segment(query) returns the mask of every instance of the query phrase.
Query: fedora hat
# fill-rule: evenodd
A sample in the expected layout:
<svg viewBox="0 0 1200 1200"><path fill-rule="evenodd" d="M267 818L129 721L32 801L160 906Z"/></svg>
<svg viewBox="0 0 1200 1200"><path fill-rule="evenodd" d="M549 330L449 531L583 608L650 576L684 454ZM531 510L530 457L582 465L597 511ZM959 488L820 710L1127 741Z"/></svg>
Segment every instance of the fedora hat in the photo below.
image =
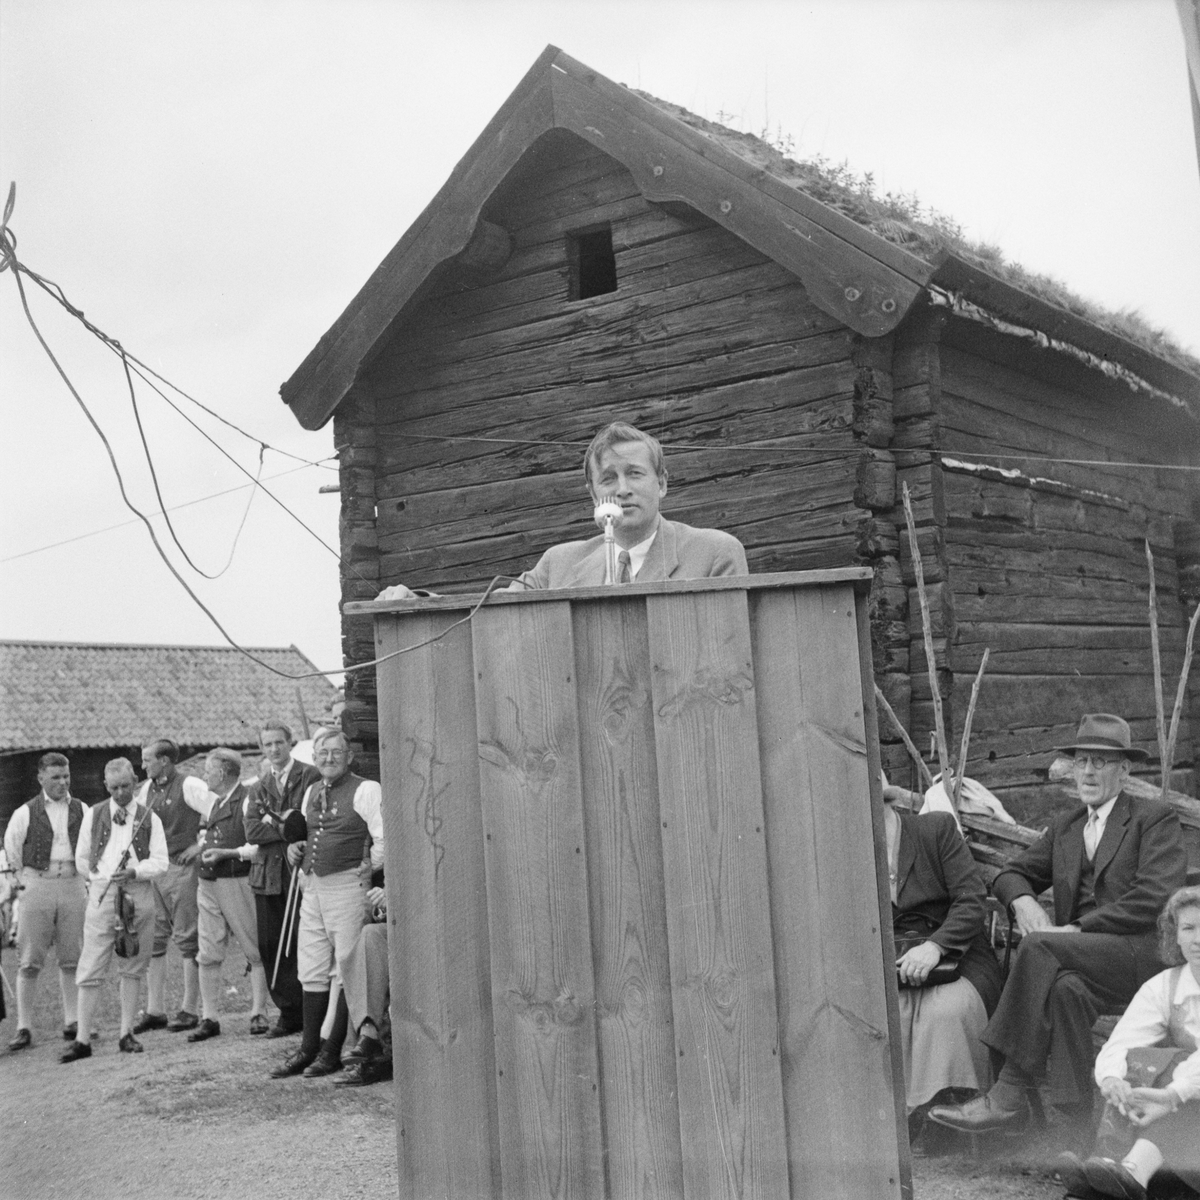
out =
<svg viewBox="0 0 1200 1200"><path fill-rule="evenodd" d="M1147 751L1131 746L1131 735L1128 723L1116 714L1084 714L1080 722L1075 744L1055 748L1062 752L1073 754L1077 751L1097 750L1120 751L1130 760L1145 761L1150 757Z"/></svg>

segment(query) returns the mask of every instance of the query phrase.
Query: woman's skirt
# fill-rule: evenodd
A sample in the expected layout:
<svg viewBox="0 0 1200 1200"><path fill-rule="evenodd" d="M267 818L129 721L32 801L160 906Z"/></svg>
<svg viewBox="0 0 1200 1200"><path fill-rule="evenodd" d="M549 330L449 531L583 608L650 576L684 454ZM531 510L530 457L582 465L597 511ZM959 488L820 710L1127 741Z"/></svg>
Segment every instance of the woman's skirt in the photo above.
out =
<svg viewBox="0 0 1200 1200"><path fill-rule="evenodd" d="M927 1103L945 1088L986 1089L989 1085L989 1051L980 1039L988 1019L983 1000L969 980L961 977L954 982L927 988L902 988L899 993L900 1028L908 1112Z"/></svg>

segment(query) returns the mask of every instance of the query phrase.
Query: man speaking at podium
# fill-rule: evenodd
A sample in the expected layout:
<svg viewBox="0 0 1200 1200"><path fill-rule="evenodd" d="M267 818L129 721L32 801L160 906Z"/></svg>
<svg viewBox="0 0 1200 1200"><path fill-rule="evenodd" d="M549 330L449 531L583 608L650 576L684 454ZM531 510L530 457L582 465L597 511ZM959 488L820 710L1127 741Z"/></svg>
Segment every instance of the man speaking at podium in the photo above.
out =
<svg viewBox="0 0 1200 1200"><path fill-rule="evenodd" d="M619 422L608 425L595 436L584 457L584 473L593 502L613 515L613 538L618 549L616 583L748 575L745 550L736 537L716 529L696 528L661 517L659 507L667 492L667 471L659 441L631 425ZM607 554L604 534L586 540L561 543L549 548L531 571L524 572L508 590L602 586L607 580ZM384 589L378 600L411 598L415 593L402 584Z"/></svg>

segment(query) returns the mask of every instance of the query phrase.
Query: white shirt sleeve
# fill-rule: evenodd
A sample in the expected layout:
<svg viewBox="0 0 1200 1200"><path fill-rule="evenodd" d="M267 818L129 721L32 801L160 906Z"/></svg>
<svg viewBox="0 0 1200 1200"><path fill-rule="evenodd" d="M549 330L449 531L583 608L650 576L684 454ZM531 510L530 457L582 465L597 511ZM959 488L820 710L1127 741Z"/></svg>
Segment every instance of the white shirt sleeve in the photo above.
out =
<svg viewBox="0 0 1200 1200"><path fill-rule="evenodd" d="M185 776L183 782L183 797L186 804L200 815L206 821L217 798L199 778L192 776Z"/></svg>
<svg viewBox="0 0 1200 1200"><path fill-rule="evenodd" d="M84 812L76 844L75 859L77 874L86 880L90 873L90 857L94 808L86 805Z"/></svg>
<svg viewBox="0 0 1200 1200"><path fill-rule="evenodd" d="M382 803L381 785L377 782L368 780L363 782L356 791L354 799L354 807L359 816L366 822L372 841L370 853L372 870L379 870L384 864L384 838L381 807Z"/></svg>
<svg viewBox="0 0 1200 1200"><path fill-rule="evenodd" d="M23 866L23 846L28 830L30 816L28 802L19 806L10 819L4 836L4 848L10 867L19 872Z"/></svg>
<svg viewBox="0 0 1200 1200"><path fill-rule="evenodd" d="M135 869L136 877L140 880L150 880L166 874L169 863L169 859L165 834L161 820L156 813L151 813L149 817L151 824L149 855L146 860L137 862Z"/></svg>
<svg viewBox="0 0 1200 1200"><path fill-rule="evenodd" d="M1162 1040L1168 1031L1171 998L1169 992L1171 970L1159 973L1143 984L1130 1002L1096 1059L1094 1073L1097 1084L1110 1077L1125 1078L1128 1051L1133 1048L1154 1046Z"/></svg>

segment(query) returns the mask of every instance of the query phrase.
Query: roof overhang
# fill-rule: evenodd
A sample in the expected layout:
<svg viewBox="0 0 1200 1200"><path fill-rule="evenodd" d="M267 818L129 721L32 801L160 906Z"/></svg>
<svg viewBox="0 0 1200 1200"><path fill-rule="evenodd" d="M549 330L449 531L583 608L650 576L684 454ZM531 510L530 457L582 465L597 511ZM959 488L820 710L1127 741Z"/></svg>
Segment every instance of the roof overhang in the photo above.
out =
<svg viewBox="0 0 1200 1200"><path fill-rule="evenodd" d="M764 170L632 91L606 78L549 45L455 168L444 185L280 390L303 427L314 431L324 425L442 267L455 259L466 268L488 254L487 241L501 232L480 217L487 202L536 141L551 130L567 130L595 146L626 167L646 200L665 205L686 205L726 229L796 275L817 307L868 338L886 335L929 293L958 296L1002 321L1036 331L1101 368L1108 364L1186 408L1194 418L1200 413L1200 378L1144 347L996 277L949 251L931 265Z"/></svg>
<svg viewBox="0 0 1200 1200"><path fill-rule="evenodd" d="M626 166L647 201L687 204L793 272L818 306L864 336L881 336L893 330L921 294L931 266L759 168L637 95L550 46L544 51L429 204L280 391L305 429L322 427L395 326L396 320L436 269L468 248L487 200L537 139L552 129L567 129Z"/></svg>

